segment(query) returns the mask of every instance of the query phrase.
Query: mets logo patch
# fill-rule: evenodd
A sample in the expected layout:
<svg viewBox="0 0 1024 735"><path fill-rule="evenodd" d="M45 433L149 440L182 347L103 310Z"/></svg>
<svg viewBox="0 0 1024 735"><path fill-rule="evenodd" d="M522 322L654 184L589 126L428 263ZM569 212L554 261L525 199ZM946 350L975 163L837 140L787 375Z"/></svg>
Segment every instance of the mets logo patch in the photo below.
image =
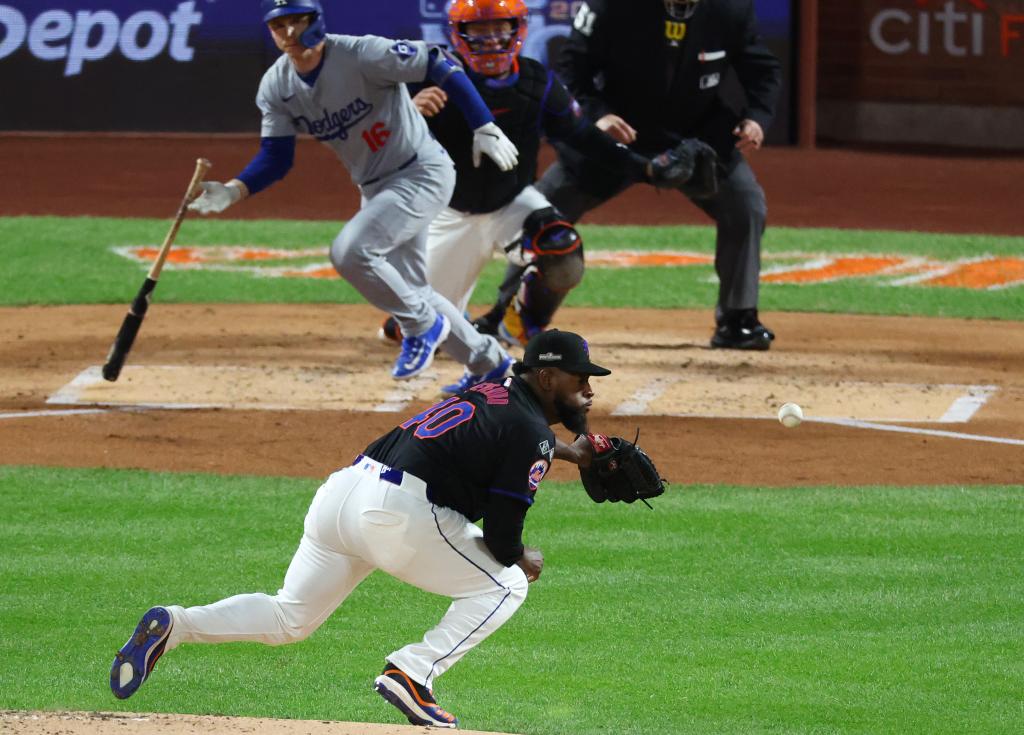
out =
<svg viewBox="0 0 1024 735"><path fill-rule="evenodd" d="M391 48L391 52L404 59L408 59L413 57L416 55L417 51L416 47L403 41L401 41L394 44Z"/></svg>
<svg viewBox="0 0 1024 735"><path fill-rule="evenodd" d="M539 459L530 467L528 480L530 491L535 493L537 490L541 481L544 477L549 467L548 461L544 459Z"/></svg>

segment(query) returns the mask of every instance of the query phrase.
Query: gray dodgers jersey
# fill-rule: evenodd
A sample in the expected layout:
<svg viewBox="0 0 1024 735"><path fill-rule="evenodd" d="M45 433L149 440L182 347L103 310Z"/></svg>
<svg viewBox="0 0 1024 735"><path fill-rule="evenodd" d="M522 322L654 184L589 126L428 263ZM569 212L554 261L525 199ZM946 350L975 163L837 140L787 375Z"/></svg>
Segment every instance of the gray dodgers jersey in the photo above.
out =
<svg viewBox="0 0 1024 735"><path fill-rule="evenodd" d="M405 82L421 82L427 77L428 49L423 41L398 41L381 37L327 34L323 66L312 88L301 80L287 55L282 55L264 74L255 100L263 114L261 132L262 137L293 136L300 132L308 133L334 150L357 185L393 172L415 156L431 158L447 154L432 137L424 119L412 103Z"/></svg>

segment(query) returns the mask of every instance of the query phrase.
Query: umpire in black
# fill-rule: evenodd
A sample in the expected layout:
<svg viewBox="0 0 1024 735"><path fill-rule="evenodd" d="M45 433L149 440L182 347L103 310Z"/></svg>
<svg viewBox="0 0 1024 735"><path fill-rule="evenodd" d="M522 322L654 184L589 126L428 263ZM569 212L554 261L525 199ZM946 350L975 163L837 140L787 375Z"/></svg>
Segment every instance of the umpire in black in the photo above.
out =
<svg viewBox="0 0 1024 735"><path fill-rule="evenodd" d="M685 138L696 137L713 146L720 160L718 193L693 202L717 223L715 267L720 283L712 348L768 350L775 335L760 322L757 314L761 240L767 213L765 196L744 156L760 148L773 116L781 84L781 64L759 39L752 0L587 0L574 18L573 29L557 60L556 71L597 126L643 155L653 156ZM566 146L555 144L560 158L545 173L537 187L572 222L630 186L632 181L598 166ZM746 98L744 110L734 110L721 91L729 68L735 72Z"/></svg>

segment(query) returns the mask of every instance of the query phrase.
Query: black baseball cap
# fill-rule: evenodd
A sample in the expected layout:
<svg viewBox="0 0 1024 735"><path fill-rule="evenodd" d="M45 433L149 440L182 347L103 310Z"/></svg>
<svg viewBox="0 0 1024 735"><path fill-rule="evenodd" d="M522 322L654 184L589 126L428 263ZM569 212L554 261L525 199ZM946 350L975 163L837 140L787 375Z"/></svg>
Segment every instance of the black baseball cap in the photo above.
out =
<svg viewBox="0 0 1024 735"><path fill-rule="evenodd" d="M590 357L588 344L584 338L572 332L551 329L539 333L530 339L525 349L523 360L515 363L512 370L517 376L533 368L556 367L567 372L596 376L605 376L611 374L610 370L592 363Z"/></svg>

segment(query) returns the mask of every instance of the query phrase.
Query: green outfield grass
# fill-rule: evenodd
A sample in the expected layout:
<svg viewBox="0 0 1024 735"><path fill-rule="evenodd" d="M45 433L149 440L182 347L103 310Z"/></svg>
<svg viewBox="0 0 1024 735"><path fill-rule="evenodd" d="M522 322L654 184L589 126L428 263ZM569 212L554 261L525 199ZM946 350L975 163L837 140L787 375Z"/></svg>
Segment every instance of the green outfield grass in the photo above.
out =
<svg viewBox="0 0 1024 735"><path fill-rule="evenodd" d="M5 266L0 271L0 304L127 303L133 297L148 267L113 253L113 246L161 244L169 225L168 220L88 218L0 217L0 248ZM1014 319L1024 319L1024 285L992 292L956 288L890 287L874 277L808 286L765 284L762 288L762 311L806 311ZM1024 256L1024 237L1013 237L779 228L770 228L764 241L764 254L792 252L920 255L947 260L984 255ZM616 307L711 308L717 297L717 285L710 265L682 268L590 269L581 286L571 293L567 305ZM341 279L322 280L267 278L233 272L166 270L154 299L162 302L363 303L361 296ZM245 244L289 248L323 248L322 264L327 264L327 248L339 230L341 222L243 221L187 219L177 237L177 245ZM713 253L713 229L699 226L649 227L582 226L586 249L666 249ZM474 304L489 304L505 269L497 260L487 267L474 297Z"/></svg>
<svg viewBox="0 0 1024 735"><path fill-rule="evenodd" d="M547 571L513 619L436 683L436 695L471 728L536 734L643 733L1018 733L1024 712L1024 607L1022 487L852 488L759 489L673 486L651 512L641 506L593 505L575 484L544 483L528 519L526 540L546 551ZM251 644L182 647L163 658L150 681L129 701L116 700L106 686L111 659L147 606L162 603L203 604L241 591L276 591L301 531L302 518L317 481L122 471L0 467L4 512L0 518L0 709L56 709L208 713L398 723L397 713L370 690L386 653L419 636L440 617L449 602L373 574L320 630L303 643L274 648Z"/></svg>
<svg viewBox="0 0 1024 735"><path fill-rule="evenodd" d="M469 728L545 735L636 734L1017 733L1024 718L1024 502L1024 487L821 488L775 489L673 485L655 509L591 504L578 484L544 483L527 521L526 541L545 550L548 568L523 607L504 627L437 682L436 694ZM449 603L375 573L307 642L275 648L251 644L183 647L163 658L151 682L126 703L115 699L106 685L111 659L145 609L154 604L204 604L241 591L276 591L301 532L302 517L318 483L311 480L4 466L0 451L0 709L152 711L401 723L401 717L370 689L387 653L421 635L440 618ZM166 219L0 217L0 305L129 303L148 267L114 254L114 246L159 245L170 224ZM995 291L887 286L875 278L811 286L764 284L761 309L1024 319L1024 286ZM920 255L943 260L992 254L1024 257L1024 238L771 228L764 251ZM711 309L717 292L710 266L591 271L567 302L572 305ZM166 270L154 298L157 302L363 303L344 280L262 279L245 273ZM187 219L177 239L178 245L248 245L325 250L342 223ZM713 253L710 227L583 227L587 249L667 249ZM486 269L474 302L487 304L504 269L497 261Z"/></svg>

